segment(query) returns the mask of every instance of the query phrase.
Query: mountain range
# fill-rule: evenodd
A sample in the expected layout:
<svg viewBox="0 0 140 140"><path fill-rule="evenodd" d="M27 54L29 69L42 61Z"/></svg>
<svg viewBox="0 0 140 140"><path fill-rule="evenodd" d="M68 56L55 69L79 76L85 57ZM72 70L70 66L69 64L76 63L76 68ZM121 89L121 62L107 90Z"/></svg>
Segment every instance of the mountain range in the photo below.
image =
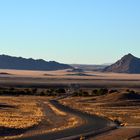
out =
<svg viewBox="0 0 140 140"><path fill-rule="evenodd" d="M65 64L60 63L53 61L46 61L42 59L37 59L37 60L30 58L28 59L20 57L16 57L5 55L0 55L0 69L9 69L24 70L40 70L44 71L49 70L47 71L55 70L59 70L68 69L72 68L72 66Z"/></svg>
<svg viewBox="0 0 140 140"><path fill-rule="evenodd" d="M46 71L57 70L70 69L74 69L75 67L84 70L90 70L107 72L122 73L139 74L140 72L140 58L136 57L129 53L130 54L128 54L124 56L119 60L115 63L108 66L102 65L101 66L95 65L71 65L59 63L55 61L46 61L42 59L35 59L29 58L29 59L21 57L16 57L5 55L0 55L0 69L8 69L25 70L39 70Z"/></svg>

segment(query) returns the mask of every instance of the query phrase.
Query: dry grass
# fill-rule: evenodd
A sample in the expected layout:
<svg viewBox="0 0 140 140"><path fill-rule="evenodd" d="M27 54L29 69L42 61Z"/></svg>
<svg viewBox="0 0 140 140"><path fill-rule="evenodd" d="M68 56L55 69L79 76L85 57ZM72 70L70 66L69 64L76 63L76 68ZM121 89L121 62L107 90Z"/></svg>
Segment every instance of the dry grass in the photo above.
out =
<svg viewBox="0 0 140 140"><path fill-rule="evenodd" d="M51 97L45 97L25 96L18 97L10 96L1 96L0 99L0 140L4 140L13 139L20 137L26 137L41 134L45 134L62 130L69 128L75 127L83 123L81 119L78 117L70 114L64 113L66 112L61 111L54 106L49 103L47 99L51 99Z"/></svg>
<svg viewBox="0 0 140 140"><path fill-rule="evenodd" d="M64 130L66 129L75 127L80 125L81 123L82 125L82 120L80 123L80 119L78 117L74 116L72 118L72 116L68 118L67 121L68 122L63 122L63 125L61 122L61 125L57 127L55 127L51 129L41 131L40 135L41 134L53 132Z"/></svg>
<svg viewBox="0 0 140 140"><path fill-rule="evenodd" d="M0 127L12 128L19 129L23 129L31 127L38 124L40 122L41 122L43 115L43 113L41 109L38 105L36 101L32 100L29 98L11 97L0 97L0 106L2 105L1 109L0 110Z"/></svg>
<svg viewBox="0 0 140 140"><path fill-rule="evenodd" d="M60 101L64 104L80 110L83 111L84 111L90 114L94 114L105 117L110 118L112 120L118 120L128 126L140 126L140 107L136 105L130 106L119 106L113 107L115 106L110 106L106 103L100 103L102 102L97 103L91 102L93 103L86 103L86 101L84 102L82 98L75 98L77 99L69 98L71 99L67 99L62 101ZM82 99L82 102L79 101Z"/></svg>
<svg viewBox="0 0 140 140"><path fill-rule="evenodd" d="M113 131L116 133L111 132L111 133L107 138L105 134L104 137L100 137L100 139L107 140L112 140L114 136L118 136L119 134L119 137L115 137L118 138L120 140L125 140L122 138L127 138L135 136L140 134L140 105L138 100L125 100L117 99L114 95L114 94L118 94L117 96L121 96L118 93L115 93L111 95L110 96L106 95L99 97L73 97L61 100L61 104L62 103L73 108L75 108L88 113L91 114L95 114L101 116L106 117L114 121L115 120L119 120L119 122L123 123L121 124L126 126L121 129L122 130ZM128 136L128 131L131 131L131 134L130 132ZM99 140L98 138L97 136L97 140ZM119 93L122 94L124 93ZM116 140L118 139L114 139Z"/></svg>

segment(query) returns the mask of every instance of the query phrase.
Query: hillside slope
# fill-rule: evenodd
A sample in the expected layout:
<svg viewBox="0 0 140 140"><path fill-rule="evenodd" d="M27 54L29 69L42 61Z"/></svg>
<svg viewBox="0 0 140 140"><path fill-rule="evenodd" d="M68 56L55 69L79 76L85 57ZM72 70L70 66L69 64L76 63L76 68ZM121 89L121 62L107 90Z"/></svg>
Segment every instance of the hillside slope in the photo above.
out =
<svg viewBox="0 0 140 140"><path fill-rule="evenodd" d="M120 59L120 60L113 64L107 67L102 71L106 72L110 72L123 73L137 74L140 73L140 58L138 58L132 55L133 54L130 54L126 55Z"/></svg>
<svg viewBox="0 0 140 140"><path fill-rule="evenodd" d="M54 61L46 61L42 59L37 59L37 60L30 58L28 59L20 57L14 57L6 55L0 55L0 69L10 69L25 70L60 70L72 68L72 67L66 64L62 64Z"/></svg>

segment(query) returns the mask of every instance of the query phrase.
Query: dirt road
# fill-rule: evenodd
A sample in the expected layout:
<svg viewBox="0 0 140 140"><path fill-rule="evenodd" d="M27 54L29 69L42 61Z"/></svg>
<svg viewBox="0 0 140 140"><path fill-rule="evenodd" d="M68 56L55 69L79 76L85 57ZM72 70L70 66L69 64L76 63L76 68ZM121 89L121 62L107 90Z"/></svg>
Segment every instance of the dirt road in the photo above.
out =
<svg viewBox="0 0 140 140"><path fill-rule="evenodd" d="M67 113L69 113L78 116L83 119L83 123L84 122L81 126L76 126L78 127L66 129L61 131L53 132L47 134L32 136L25 138L20 138L16 140L54 140L58 139L67 140L74 140L79 139L80 136L93 136L110 130L115 128L117 126L114 123L107 119L93 115L90 115L70 108L62 105L57 101L55 100L51 100L50 103L56 107L58 109Z"/></svg>

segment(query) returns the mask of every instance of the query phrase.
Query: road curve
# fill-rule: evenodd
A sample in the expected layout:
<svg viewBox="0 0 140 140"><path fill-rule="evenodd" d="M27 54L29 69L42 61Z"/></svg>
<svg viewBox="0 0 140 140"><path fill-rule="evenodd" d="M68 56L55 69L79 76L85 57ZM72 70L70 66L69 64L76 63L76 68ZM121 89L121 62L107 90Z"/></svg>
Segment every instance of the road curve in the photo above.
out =
<svg viewBox="0 0 140 140"><path fill-rule="evenodd" d="M55 100L51 100L50 103L52 104L60 110L64 111L64 112L73 114L74 115L78 116L83 119L85 123L80 126L74 127L76 128L71 128L56 132L52 132L47 134L38 135L25 138L19 138L15 140L77 140L77 139L79 140L79 138L82 134L82 136L87 136L91 135L93 136L116 128L116 125L114 123L107 119L100 117L99 117L95 115L90 115L86 113L80 112L82 111L75 110L66 106L65 106L61 104L57 101Z"/></svg>

